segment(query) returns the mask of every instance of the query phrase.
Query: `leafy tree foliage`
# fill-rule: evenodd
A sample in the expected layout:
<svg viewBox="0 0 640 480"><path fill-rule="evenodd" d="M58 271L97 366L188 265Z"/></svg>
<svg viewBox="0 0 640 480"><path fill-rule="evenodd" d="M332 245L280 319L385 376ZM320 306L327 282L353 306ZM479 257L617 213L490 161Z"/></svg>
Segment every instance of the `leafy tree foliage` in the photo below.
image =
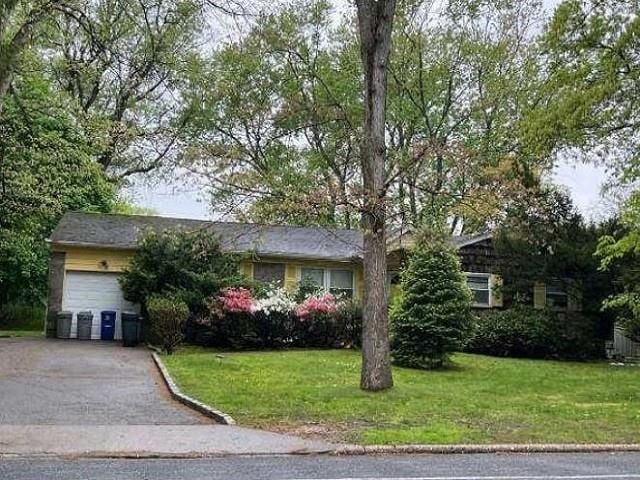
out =
<svg viewBox="0 0 640 480"><path fill-rule="evenodd" d="M15 94L7 95L4 100L4 109L0 122L0 303L17 302L35 303L43 301L46 293L46 277L48 261L48 250L45 241L60 217L68 210L109 211L114 199L114 189L92 158L92 146L78 131L72 117L67 113L63 99L50 89L48 83L40 76L34 75L14 83Z"/></svg>
<svg viewBox="0 0 640 480"><path fill-rule="evenodd" d="M638 240L638 199L640 119L637 100L640 89L640 21L637 3L629 0L610 2L598 0L564 0L556 10L551 21L547 26L544 39L551 75L546 87L550 95L545 108L537 108L529 123L527 137L540 151L561 150L579 154L583 158L605 164L614 175L611 185L624 191L622 206L622 228L604 232L598 250L602 269L609 277L614 295L606 304L608 311L616 313L631 335L638 339L640 321L637 290Z"/></svg>
<svg viewBox="0 0 640 480"><path fill-rule="evenodd" d="M399 365L417 368L438 368L445 364L449 354L461 347L471 316L471 292L467 286L456 250L443 239L425 238L416 244L409 256L407 265L401 275L401 292L391 309L392 356L395 363Z"/></svg>
<svg viewBox="0 0 640 480"><path fill-rule="evenodd" d="M327 1L304 0L287 9L259 17L247 35L216 52L199 73L194 71L189 146L183 157L185 166L204 176L211 187L213 208L251 220L346 226L351 229L363 207L362 177L357 167L361 156L362 68L354 20L348 16L336 23L331 6ZM453 218L452 229L477 229L501 215L505 202L525 185L535 184L542 171L550 165L549 157L532 156L517 133L518 123L525 122L533 99L539 97L543 75L535 42L536 21L540 19L540 2L533 0L516 4L498 1L475 2L473 7L450 1L437 18L428 3L402 2L398 8L389 68L388 114L385 129L389 144L384 187L389 193L389 222L419 226L427 222L442 225Z"/></svg>
<svg viewBox="0 0 640 480"><path fill-rule="evenodd" d="M183 104L179 99L178 86L185 80L187 72L199 59L197 38L202 25L203 3L197 0L100 0L93 2L83 2L78 5L76 15L57 15L50 20L42 47L51 57L49 73L58 88L69 95L77 112L77 120L89 133L96 147L95 160L114 178L123 178L135 174L146 173L169 164L184 127Z"/></svg>
<svg viewBox="0 0 640 480"><path fill-rule="evenodd" d="M617 320L631 338L640 341L640 212L640 195L636 192L628 201L622 216L622 228L602 236L598 245L597 254L601 262L600 267L612 277L615 290L612 295L604 304L607 311L614 312L617 316Z"/></svg>
<svg viewBox="0 0 640 480"><path fill-rule="evenodd" d="M560 283L576 303L580 304L585 315L602 320L600 327L602 335L606 332L609 318L601 312L602 303L614 290L612 274L599 270L599 263L595 255L600 236L617 231L620 227L614 219L600 224L587 224L577 211L568 195L552 186L546 186L540 189L531 190L528 205L523 202L512 206L493 240L497 255L501 261L500 267L504 282L502 290L506 303L520 303L532 305L533 285L537 281L550 285Z"/></svg>
<svg viewBox="0 0 640 480"><path fill-rule="evenodd" d="M565 0L557 8L552 19L546 27L544 46L551 75L545 86L549 101L539 105L526 127L525 138L541 152L555 149L576 148L588 158L607 162L622 173L634 164L637 170L638 135L639 119L636 101L640 87L640 19L637 14L637 4L631 0L609 2L600 0Z"/></svg>
<svg viewBox="0 0 640 480"><path fill-rule="evenodd" d="M145 305L148 299L155 295L172 295L185 301L192 313L200 313L205 307L204 300L228 285L244 281L238 270L237 258L221 251L219 241L214 233L206 229L190 231L183 230L167 231L161 233L149 232L143 237L129 266L120 279L122 289L127 300Z"/></svg>

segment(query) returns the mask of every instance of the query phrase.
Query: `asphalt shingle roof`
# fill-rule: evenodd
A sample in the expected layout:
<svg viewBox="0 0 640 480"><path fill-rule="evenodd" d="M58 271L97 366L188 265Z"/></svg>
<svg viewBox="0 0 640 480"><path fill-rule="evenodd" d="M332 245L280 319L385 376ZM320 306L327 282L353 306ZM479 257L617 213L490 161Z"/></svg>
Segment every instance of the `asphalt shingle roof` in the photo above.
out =
<svg viewBox="0 0 640 480"><path fill-rule="evenodd" d="M50 240L53 244L125 249L135 249L140 235L149 230L160 232L171 229L180 228L188 230L206 229L218 235L224 249L235 252L254 252L258 255L325 260L346 261L362 258L362 234L355 230L337 230L318 227L305 227L218 222L151 216L101 214L72 212L64 215L51 235Z"/></svg>

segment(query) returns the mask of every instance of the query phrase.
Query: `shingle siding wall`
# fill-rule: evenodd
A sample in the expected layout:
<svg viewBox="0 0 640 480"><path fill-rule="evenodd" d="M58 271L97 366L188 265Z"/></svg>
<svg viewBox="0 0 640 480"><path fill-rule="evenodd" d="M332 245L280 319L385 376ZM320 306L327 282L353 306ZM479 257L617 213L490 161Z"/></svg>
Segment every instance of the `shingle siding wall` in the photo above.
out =
<svg viewBox="0 0 640 480"><path fill-rule="evenodd" d="M467 246L461 247L459 251L463 271L473 273L499 273L499 262L490 239L487 239Z"/></svg>

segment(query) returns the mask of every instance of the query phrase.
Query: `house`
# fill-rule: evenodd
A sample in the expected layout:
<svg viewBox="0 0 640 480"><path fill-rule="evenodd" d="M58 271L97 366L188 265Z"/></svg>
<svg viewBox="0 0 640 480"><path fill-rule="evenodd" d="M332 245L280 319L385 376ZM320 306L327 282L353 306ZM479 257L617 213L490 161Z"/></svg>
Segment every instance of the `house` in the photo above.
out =
<svg viewBox="0 0 640 480"><path fill-rule="evenodd" d="M241 269L248 277L267 282L278 282L291 291L296 289L302 278L307 278L330 291L356 298L362 298L362 234L354 230L334 230L323 228L280 226L205 221L162 217L81 213L66 213L52 232L49 240L51 253L49 278L48 319L53 313L64 310L73 312L72 337L76 334L76 312L91 310L96 319L102 310L116 311L116 339L120 333L120 319L122 311L136 311L139 307L125 300L119 286L118 278L133 257L140 236L150 230L158 232L171 229L206 229L220 238L222 248L229 252L246 254L246 259L241 262ZM93 321L92 338L100 338L100 322Z"/></svg>
<svg viewBox="0 0 640 480"><path fill-rule="evenodd" d="M150 216L81 213L73 212L64 215L50 237L50 265L48 311L52 314L62 310L74 312L71 336L75 335L75 313L90 309L96 319L104 309L116 311L116 339L119 334L120 315L124 311L136 311L139 307L125 300L119 286L118 278L133 257L140 236L150 230L158 232L171 229L206 229L220 238L222 248L226 251L245 254L240 267L248 277L265 282L277 282L293 292L304 277L329 291L359 299L363 296L362 235L359 231L308 227L265 225L206 221ZM481 309L501 308L503 303L500 287L502 283L490 233L470 236L452 237L452 241L460 251L461 262L474 297L474 307ZM410 242L405 237L392 237L389 242L390 291L392 296L398 287L398 273ZM562 305L565 293L538 284L535 297L537 309L550 304ZM100 338L100 322L93 322L92 338Z"/></svg>

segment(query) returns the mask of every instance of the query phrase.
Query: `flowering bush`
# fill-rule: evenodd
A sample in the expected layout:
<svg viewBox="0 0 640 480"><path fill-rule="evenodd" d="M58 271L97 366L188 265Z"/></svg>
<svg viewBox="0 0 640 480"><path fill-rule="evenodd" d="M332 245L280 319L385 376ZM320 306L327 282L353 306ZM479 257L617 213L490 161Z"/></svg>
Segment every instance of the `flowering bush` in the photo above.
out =
<svg viewBox="0 0 640 480"><path fill-rule="evenodd" d="M238 288L225 288L218 297L218 299L224 311L232 313L249 313L253 312L255 303L251 291L245 288L240 287Z"/></svg>
<svg viewBox="0 0 640 480"><path fill-rule="evenodd" d="M283 288L276 288L268 292L267 297L256 301L254 305L254 311L263 313L267 316L272 313L288 314L296 309L296 304L287 291Z"/></svg>
<svg viewBox="0 0 640 480"><path fill-rule="evenodd" d="M255 299L247 288L227 288L218 295L207 300L207 314L196 320L192 320L187 333L189 341L196 344L236 349L285 348L341 348L359 345L361 328L361 313L358 301L350 300L337 300L335 296L327 293L311 295L298 304L288 292L282 288L272 287L265 298Z"/></svg>
<svg viewBox="0 0 640 480"><path fill-rule="evenodd" d="M296 309L296 314L300 319L304 320L317 313L325 314L329 314L337 312L338 308L334 295L328 293L321 295L317 295L311 296L304 300Z"/></svg>

